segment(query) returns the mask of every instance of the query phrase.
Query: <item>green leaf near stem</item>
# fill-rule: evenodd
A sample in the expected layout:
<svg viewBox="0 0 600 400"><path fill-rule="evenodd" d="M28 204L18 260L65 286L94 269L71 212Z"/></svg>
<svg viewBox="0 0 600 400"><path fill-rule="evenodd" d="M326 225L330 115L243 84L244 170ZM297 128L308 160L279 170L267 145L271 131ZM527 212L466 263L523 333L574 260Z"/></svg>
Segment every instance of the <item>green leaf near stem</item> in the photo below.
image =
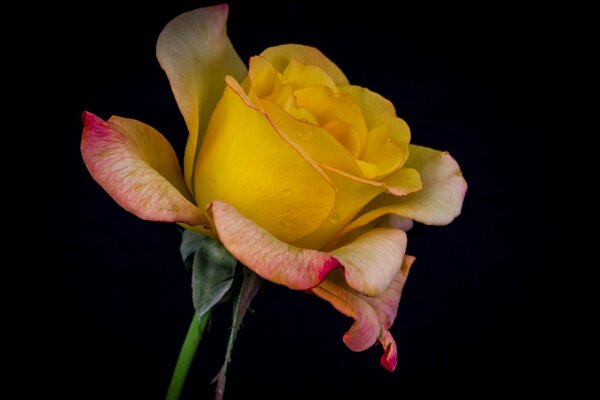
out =
<svg viewBox="0 0 600 400"><path fill-rule="evenodd" d="M224 299L232 287L237 261L221 244L211 238L201 243L195 253L192 268L192 277L193 303L199 320L207 312Z"/></svg>

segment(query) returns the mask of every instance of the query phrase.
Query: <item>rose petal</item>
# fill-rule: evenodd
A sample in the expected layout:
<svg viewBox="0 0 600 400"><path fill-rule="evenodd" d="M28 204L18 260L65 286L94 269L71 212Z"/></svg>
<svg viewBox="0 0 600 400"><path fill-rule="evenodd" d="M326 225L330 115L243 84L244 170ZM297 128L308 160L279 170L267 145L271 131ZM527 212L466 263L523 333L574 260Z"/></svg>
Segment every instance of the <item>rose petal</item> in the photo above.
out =
<svg viewBox="0 0 600 400"><path fill-rule="evenodd" d="M344 342L352 351L362 351L370 348L378 338L385 350L380 360L383 367L390 371L395 370L397 359L397 351L395 341L388 330L392 325L396 315L403 287L408 275L411 266L415 257L405 256L401 269L387 289L377 297L368 297L356 292L345 284L343 280L333 274L324 281L317 287L313 288L312 292L330 303L343 314L355 319L353 324L343 337Z"/></svg>
<svg viewBox="0 0 600 400"><path fill-rule="evenodd" d="M288 44L268 48L259 54L269 60L278 71L282 73L287 67L291 60L294 59L306 65L313 65L320 68L332 78L336 85L349 85L348 80L340 69L317 49L312 47L294 44Z"/></svg>
<svg viewBox="0 0 600 400"><path fill-rule="evenodd" d="M228 5L221 5L202 8L179 15L164 28L158 39L156 52L158 60L168 77L174 94L189 131L189 136L184 158L184 171L187 185L193 193L192 177L199 148L213 110L223 93L226 75L231 75L240 81L247 73L246 67L235 51L226 34L226 22L228 14Z"/></svg>
<svg viewBox="0 0 600 400"><path fill-rule="evenodd" d="M283 72L282 77L282 83L289 84L295 89L305 87L319 85L330 88L335 94L339 91L333 80L327 73L317 66L304 64L293 58Z"/></svg>
<svg viewBox="0 0 600 400"><path fill-rule="evenodd" d="M410 156L404 166L416 169L420 173L423 189L403 197L396 197L386 194L379 195L365 208L365 212L339 232L335 237L340 237L348 232L366 225L377 218L387 214L393 214L429 225L444 225L449 223L460 214L465 193L467 188L467 184L456 161L447 153L420 146L410 145Z"/></svg>
<svg viewBox="0 0 600 400"><path fill-rule="evenodd" d="M404 231L390 228L376 228L364 234L348 244L329 252L344 266L344 276L350 287L359 292L371 296L376 296L382 293L390 284L401 268L406 248L407 239Z"/></svg>
<svg viewBox="0 0 600 400"><path fill-rule="evenodd" d="M296 290L307 290L319 284L330 271L341 265L333 256L315 250L301 249L283 242L238 212L233 206L221 201L213 201L208 209L212 217L219 238L223 244L238 260L263 278Z"/></svg>
<svg viewBox="0 0 600 400"><path fill-rule="evenodd" d="M409 156L409 145L411 137L409 128L405 121L399 118L393 118L386 123L369 131L368 138L364 152L361 158L363 161L376 166L372 174L365 173L366 179L379 179L388 175L396 171L403 166Z"/></svg>
<svg viewBox="0 0 600 400"><path fill-rule="evenodd" d="M392 119L396 118L396 111L392 103L380 95L362 87L351 85L347 86L341 86L338 88L341 93L349 94L352 98L360 107L362 111L369 130L388 123Z"/></svg>
<svg viewBox="0 0 600 400"><path fill-rule="evenodd" d="M337 94L327 87L321 86L314 86L298 89L293 92L299 107L305 107L316 117L320 124L333 135L356 157L361 153L365 146L367 141L367 127L360 107L352 100L351 96L344 94Z"/></svg>
<svg viewBox="0 0 600 400"><path fill-rule="evenodd" d="M340 144L331 134L320 127L306 122L300 121L289 114L276 104L268 100L261 100L260 103L266 113L271 121L276 127L284 132L296 143L304 149L311 159L320 164L326 164L350 174L360 176L361 172L352 156L345 147Z"/></svg>
<svg viewBox="0 0 600 400"><path fill-rule="evenodd" d="M285 242L292 242L317 229L329 215L333 206L335 194L328 177L317 166L308 162L299 149L292 146L284 134L274 129L266 115L259 110L255 109L236 82L228 80L231 85L226 88L222 99L215 110L202 146L196 167L196 196L198 204L203 207L215 200L228 202L257 224Z"/></svg>
<svg viewBox="0 0 600 400"><path fill-rule="evenodd" d="M151 127L138 121L114 116L107 122L86 111L83 116L85 124L81 145L81 150L84 161L91 175L119 205L142 219L167 222L180 222L195 226L208 221L201 211L190 201L191 197L186 187L176 155L169 143L160 133Z"/></svg>
<svg viewBox="0 0 600 400"><path fill-rule="evenodd" d="M305 290L317 286L330 271L338 267L343 267L345 279L352 288L368 295L373 296L380 294L388 287L401 268L407 238L403 231L387 228L378 228L360 237L354 241L327 254L319 251L300 248L281 241L240 213L232 206L224 202L214 200L209 208L219 238L227 249L240 261L263 278L296 290Z"/></svg>
<svg viewBox="0 0 600 400"><path fill-rule="evenodd" d="M354 219L364 206L386 189L381 185L373 185L364 181L335 171L326 167L325 170L332 181L336 189L336 196L332 211L327 219L313 232L293 243L294 245L305 248L321 249L337 232Z"/></svg>
<svg viewBox="0 0 600 400"><path fill-rule="evenodd" d="M385 179L384 184L388 192L396 196L405 196L411 193L417 192L421 190L423 186L419 172L413 168L402 168L394 173L389 177Z"/></svg>

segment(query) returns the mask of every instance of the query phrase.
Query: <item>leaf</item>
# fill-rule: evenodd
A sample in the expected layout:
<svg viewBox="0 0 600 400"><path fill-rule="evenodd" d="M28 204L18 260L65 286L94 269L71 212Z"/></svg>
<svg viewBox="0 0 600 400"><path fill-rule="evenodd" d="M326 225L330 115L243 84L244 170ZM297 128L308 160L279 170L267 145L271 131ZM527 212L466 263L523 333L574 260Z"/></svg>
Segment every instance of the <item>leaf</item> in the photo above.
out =
<svg viewBox="0 0 600 400"><path fill-rule="evenodd" d="M186 230L183 236L180 251L186 265L191 265L192 273L193 304L199 320L213 307L225 298L232 286L237 260L218 242L211 237Z"/></svg>
<svg viewBox="0 0 600 400"><path fill-rule="evenodd" d="M230 362L233 345L242 322L243 318L248 310L251 302L258 290L262 281L260 277L249 269L244 267L243 283L240 291L235 301L233 317L231 330L227 346L226 354L224 363L220 371L213 381L217 381L216 393L215 400L223 400L225 386L227 369Z"/></svg>
<svg viewBox="0 0 600 400"><path fill-rule="evenodd" d="M183 232L182 240L180 246L180 253L185 264L188 269L192 268L193 262L193 258L190 258L196 251L205 240L211 239L206 235L201 234L187 229L186 228Z"/></svg>

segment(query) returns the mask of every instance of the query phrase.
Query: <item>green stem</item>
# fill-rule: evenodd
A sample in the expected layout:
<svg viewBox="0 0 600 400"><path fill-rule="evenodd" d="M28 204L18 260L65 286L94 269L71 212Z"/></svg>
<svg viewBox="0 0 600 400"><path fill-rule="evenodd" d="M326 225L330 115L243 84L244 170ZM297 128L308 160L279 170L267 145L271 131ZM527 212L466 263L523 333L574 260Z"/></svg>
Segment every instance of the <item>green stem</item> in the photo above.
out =
<svg viewBox="0 0 600 400"><path fill-rule="evenodd" d="M166 400L178 400L180 397L182 389L190 367L196 352L206 326L211 312L206 312L198 323L197 315L195 313L189 328L178 358L167 393Z"/></svg>

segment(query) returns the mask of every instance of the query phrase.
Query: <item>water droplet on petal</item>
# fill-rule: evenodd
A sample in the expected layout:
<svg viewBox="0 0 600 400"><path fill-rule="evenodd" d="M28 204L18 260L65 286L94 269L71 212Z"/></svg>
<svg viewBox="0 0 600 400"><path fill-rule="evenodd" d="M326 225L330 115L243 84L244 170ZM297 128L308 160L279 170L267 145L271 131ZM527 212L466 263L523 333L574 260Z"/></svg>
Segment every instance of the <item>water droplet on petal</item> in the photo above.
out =
<svg viewBox="0 0 600 400"><path fill-rule="evenodd" d="M298 207L291 207L289 210L290 213L296 213L298 211Z"/></svg>
<svg viewBox="0 0 600 400"><path fill-rule="evenodd" d="M282 224L287 227L293 227L296 223L297 220L296 217L292 216L288 216L283 219Z"/></svg>
<svg viewBox="0 0 600 400"><path fill-rule="evenodd" d="M300 137L304 140L308 140L311 138L313 131L309 129L305 130L300 132Z"/></svg>
<svg viewBox="0 0 600 400"><path fill-rule="evenodd" d="M291 196L291 190L289 189L285 189L281 192L281 196L284 198L287 198Z"/></svg>
<svg viewBox="0 0 600 400"><path fill-rule="evenodd" d="M332 212L329 216L328 220L332 223L337 223L339 220L339 214L336 212Z"/></svg>

